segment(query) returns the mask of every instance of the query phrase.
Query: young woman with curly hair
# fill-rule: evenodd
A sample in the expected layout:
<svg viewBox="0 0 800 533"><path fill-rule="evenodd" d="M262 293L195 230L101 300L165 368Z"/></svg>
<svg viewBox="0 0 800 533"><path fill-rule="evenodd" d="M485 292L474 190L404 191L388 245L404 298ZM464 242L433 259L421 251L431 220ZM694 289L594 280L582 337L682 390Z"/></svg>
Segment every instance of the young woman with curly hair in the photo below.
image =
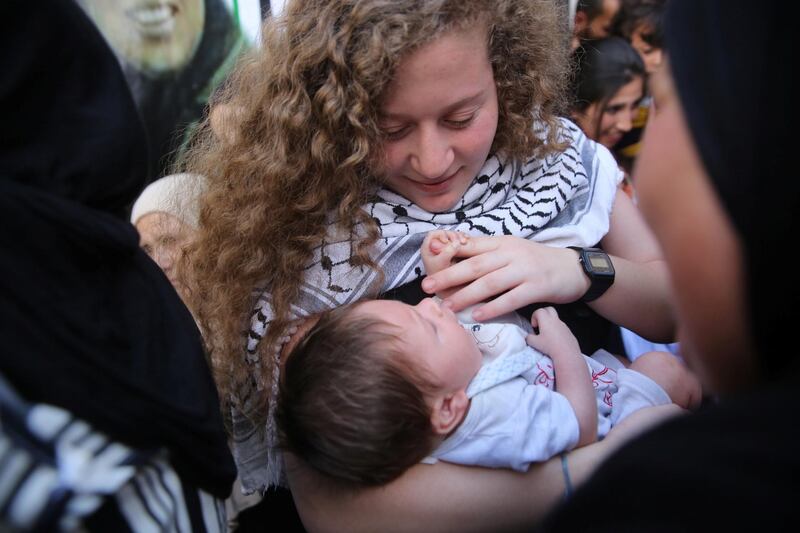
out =
<svg viewBox="0 0 800 533"><path fill-rule="evenodd" d="M414 302L423 297L419 285L424 273L418 251L426 232L441 227L474 235L474 255L424 281L426 291L467 284L447 299L456 309L503 294L475 311L477 321L536 302L567 303L581 300L591 285L575 251L564 247L604 245L616 269L616 283L590 305L604 317L655 338L670 338L673 327L666 277L658 248L631 203L616 193L620 175L611 155L557 115L564 109L568 45L559 14L552 0L307 0L290 4L284 16L265 23L262 46L244 61L214 102L184 170L207 176L208 189L201 206L199 232L184 261L189 304L204 331L232 432L232 443L244 489L252 491L289 483L305 525L313 529L498 529L532 523L557 500L564 488L560 462L534 466L526 475L447 465L418 465L381 490L350 491L335 487L290 456L282 457L276 447L274 417L281 360L287 341L318 312L365 298L392 297ZM569 455L577 483L618 439L612 438Z"/></svg>

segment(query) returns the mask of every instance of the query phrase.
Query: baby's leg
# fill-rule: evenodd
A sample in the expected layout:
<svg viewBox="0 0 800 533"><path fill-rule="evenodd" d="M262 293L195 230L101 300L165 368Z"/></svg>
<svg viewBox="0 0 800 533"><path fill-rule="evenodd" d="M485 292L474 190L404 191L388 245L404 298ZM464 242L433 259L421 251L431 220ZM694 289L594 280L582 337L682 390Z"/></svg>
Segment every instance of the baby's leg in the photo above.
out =
<svg viewBox="0 0 800 533"><path fill-rule="evenodd" d="M694 409L699 406L702 398L702 392L700 384L695 375L678 359L673 355L667 352L659 352L655 351L643 354L632 363L629 368L647 376L660 385L670 397L674 403L686 409Z"/></svg>

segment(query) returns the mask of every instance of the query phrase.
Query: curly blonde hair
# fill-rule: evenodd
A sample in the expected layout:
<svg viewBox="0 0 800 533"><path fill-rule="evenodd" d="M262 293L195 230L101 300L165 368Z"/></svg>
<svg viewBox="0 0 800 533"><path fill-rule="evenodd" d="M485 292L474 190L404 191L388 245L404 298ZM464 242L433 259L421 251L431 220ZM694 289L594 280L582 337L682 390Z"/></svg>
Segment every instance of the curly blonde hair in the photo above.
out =
<svg viewBox="0 0 800 533"><path fill-rule="evenodd" d="M379 234L378 226L361 208L380 188L383 135L378 125L382 98L400 61L414 50L448 32L461 29L485 29L499 100L499 123L491 151L518 159L562 148L557 141L560 130L556 115L562 108L568 65L566 28L552 0L307 0L290 2L285 16L264 22L261 45L242 60L224 87L214 97L208 119L199 129L180 169L207 176L208 190L201 203L198 234L183 260L187 302L202 326L222 398L241 397L242 386L272 382L273 356L269 353L290 323L289 306L297 297L304 269L326 232L329 213L334 213L345 229L366 228L355 247L354 263L378 270L369 253ZM259 290L269 290L276 319L258 346L261 376L250 376L244 353L248 324ZM541 140L534 132L534 122L547 125L547 137Z"/></svg>

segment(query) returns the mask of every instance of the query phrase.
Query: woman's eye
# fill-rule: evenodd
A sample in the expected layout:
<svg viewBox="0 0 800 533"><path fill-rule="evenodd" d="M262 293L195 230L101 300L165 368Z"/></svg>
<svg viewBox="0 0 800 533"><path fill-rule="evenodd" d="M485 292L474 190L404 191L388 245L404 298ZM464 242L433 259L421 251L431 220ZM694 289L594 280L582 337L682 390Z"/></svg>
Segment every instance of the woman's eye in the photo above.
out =
<svg viewBox="0 0 800 533"><path fill-rule="evenodd" d="M408 131L408 126L402 126L404 127L388 128L383 129L383 133L387 140L398 140L402 138Z"/></svg>
<svg viewBox="0 0 800 533"><path fill-rule="evenodd" d="M464 128L468 126L474 119L474 114L464 119L448 119L444 122L449 126L458 129Z"/></svg>

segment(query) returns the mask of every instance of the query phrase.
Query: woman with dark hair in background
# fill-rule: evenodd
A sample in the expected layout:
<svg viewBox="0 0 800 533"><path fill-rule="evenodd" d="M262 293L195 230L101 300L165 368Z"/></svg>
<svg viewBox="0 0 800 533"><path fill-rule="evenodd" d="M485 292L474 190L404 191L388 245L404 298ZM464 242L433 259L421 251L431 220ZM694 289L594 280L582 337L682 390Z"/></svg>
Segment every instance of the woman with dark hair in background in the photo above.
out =
<svg viewBox="0 0 800 533"><path fill-rule="evenodd" d="M633 48L623 39L616 37L612 37L587 43L573 53L573 61L576 70L572 82L572 92L574 99L572 107L572 116L587 136L611 149L623 133L630 130L632 114L644 93L645 72L643 63Z"/></svg>
<svg viewBox="0 0 800 533"><path fill-rule="evenodd" d="M663 59L663 15L665 7L665 0L622 0L622 6L615 16L613 34L620 36L629 42L641 57L647 74L645 86L645 96L641 101L633 121L633 126L615 146L615 155L625 169L630 173L636 158L641 148L641 138L648 119L652 102L647 81L661 66Z"/></svg>
<svg viewBox="0 0 800 533"><path fill-rule="evenodd" d="M798 292L791 252L799 227L800 187L791 170L794 166L794 123L779 113L766 112L760 105L768 100L770 109L790 109L797 96L790 80L793 45L777 2L756 10L749 1L713 0L701 2L678 0L668 5L665 22L667 64L652 78L656 112L647 128L636 171L642 209L661 244L671 272L677 307L683 356L716 398L695 414L671 420L620 450L551 518L552 531L594 531L791 530L796 524L800 459L797 448L800 437L800 359L797 355ZM620 503L623 508L595 521L591 510Z"/></svg>
<svg viewBox="0 0 800 533"><path fill-rule="evenodd" d="M610 37L599 41L587 42L573 52L572 58L575 70L571 84L572 99L571 116L589 138L593 139L612 150L625 133L629 132L645 90L645 71L644 66L638 54L624 39L617 37ZM626 178L623 188L632 195L627 169Z"/></svg>
<svg viewBox="0 0 800 533"><path fill-rule="evenodd" d="M641 55L647 74L653 74L659 69L663 60L663 17L665 6L665 0L622 0L620 9L616 12L613 24L612 33L628 40L636 51Z"/></svg>

